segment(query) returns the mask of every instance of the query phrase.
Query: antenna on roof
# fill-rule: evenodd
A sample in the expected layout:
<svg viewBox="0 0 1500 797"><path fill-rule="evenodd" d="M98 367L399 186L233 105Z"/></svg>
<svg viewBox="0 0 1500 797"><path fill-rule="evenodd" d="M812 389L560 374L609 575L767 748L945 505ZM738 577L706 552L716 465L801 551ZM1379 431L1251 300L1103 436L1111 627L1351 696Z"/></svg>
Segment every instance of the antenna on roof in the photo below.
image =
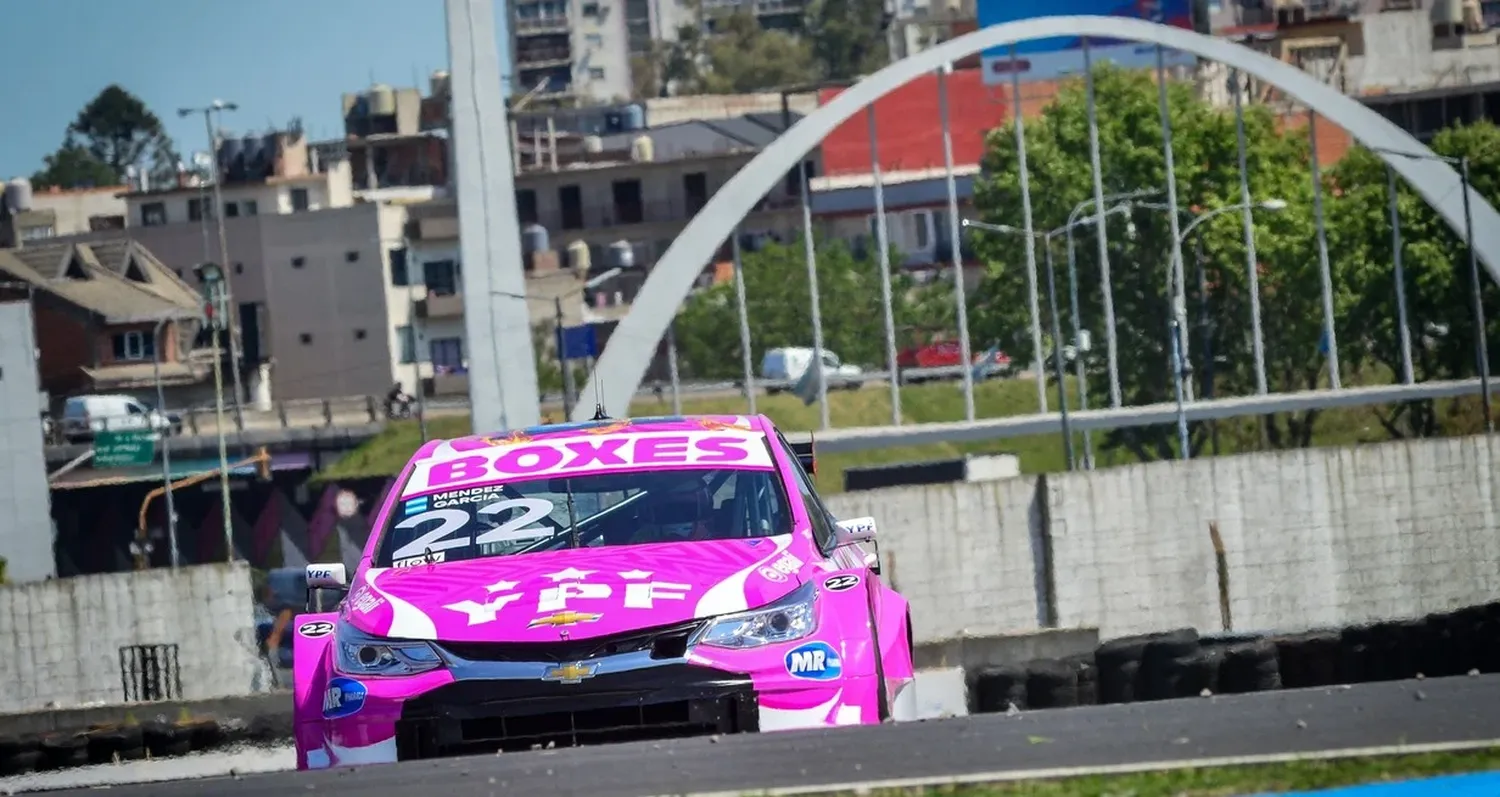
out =
<svg viewBox="0 0 1500 797"><path fill-rule="evenodd" d="M602 402L602 393L601 378L597 371L594 375L594 384L596 396L596 412L592 419L596 421L605 420L609 419Z"/></svg>

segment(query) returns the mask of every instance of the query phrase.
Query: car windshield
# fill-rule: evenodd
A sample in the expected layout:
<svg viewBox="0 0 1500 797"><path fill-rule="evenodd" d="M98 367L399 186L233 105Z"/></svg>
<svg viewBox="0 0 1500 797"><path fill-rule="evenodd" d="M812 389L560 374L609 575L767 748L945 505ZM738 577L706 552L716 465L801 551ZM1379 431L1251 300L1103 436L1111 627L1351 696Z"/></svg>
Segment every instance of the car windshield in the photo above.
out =
<svg viewBox="0 0 1500 797"><path fill-rule="evenodd" d="M374 567L390 567L523 554L537 551L664 542L765 537L791 533L791 510L779 475L775 470L713 469L704 468L546 478L473 486L404 499L394 506L374 558Z"/></svg>

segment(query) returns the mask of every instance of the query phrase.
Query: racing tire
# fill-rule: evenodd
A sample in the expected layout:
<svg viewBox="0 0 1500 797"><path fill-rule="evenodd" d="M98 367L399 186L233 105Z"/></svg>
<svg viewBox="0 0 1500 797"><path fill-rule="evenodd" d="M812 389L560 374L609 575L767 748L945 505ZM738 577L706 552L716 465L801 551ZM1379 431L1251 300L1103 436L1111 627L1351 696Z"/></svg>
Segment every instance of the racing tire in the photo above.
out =
<svg viewBox="0 0 1500 797"><path fill-rule="evenodd" d="M1160 700L1178 697L1176 682L1182 670L1190 665L1184 663L1202 650L1196 629L1183 628L1151 636L1142 651L1139 673L1139 685L1145 687L1137 697L1146 700Z"/></svg>
<svg viewBox="0 0 1500 797"><path fill-rule="evenodd" d="M1219 691L1228 694L1241 694L1279 690L1282 686L1277 648L1273 642L1266 640L1256 640L1229 645L1223 649L1223 657L1219 674Z"/></svg>
<svg viewBox="0 0 1500 797"><path fill-rule="evenodd" d="M1098 672L1093 653L1070 656L1063 660L1076 672L1077 686L1077 705L1084 706L1098 704Z"/></svg>
<svg viewBox="0 0 1500 797"><path fill-rule="evenodd" d="M1139 693L1138 684L1143 654L1152 637L1144 635L1119 637L1105 642L1094 651L1097 671L1097 697L1100 704L1134 703Z"/></svg>
<svg viewBox="0 0 1500 797"><path fill-rule="evenodd" d="M121 760L130 760L144 755L142 732L139 726L118 726L93 729L87 733L88 757L90 763L110 763L117 757Z"/></svg>
<svg viewBox="0 0 1500 797"><path fill-rule="evenodd" d="M1024 669L1011 665L981 667L975 674L970 687L971 709L974 713L1005 713L1012 704L1019 710L1027 709L1027 673Z"/></svg>
<svg viewBox="0 0 1500 797"><path fill-rule="evenodd" d="M153 722L142 725L143 736L146 748L152 757L167 757L183 755L191 751L191 737L179 727L162 722Z"/></svg>
<svg viewBox="0 0 1500 797"><path fill-rule="evenodd" d="M1027 664L1026 693L1026 705L1032 709L1071 708L1078 705L1078 673L1069 663L1057 660L1037 660Z"/></svg>
<svg viewBox="0 0 1500 797"><path fill-rule="evenodd" d="M1378 665L1373 660L1374 638L1368 625L1357 625L1344 628L1340 631L1339 653L1340 660L1339 667L1341 680L1347 684L1364 683L1374 680L1374 671Z"/></svg>
<svg viewBox="0 0 1500 797"><path fill-rule="evenodd" d="M18 751L8 756L0 757L0 776L10 776L31 774L42 768L43 762L43 755L39 750L33 749L32 750Z"/></svg>
<svg viewBox="0 0 1500 797"><path fill-rule="evenodd" d="M1309 688L1336 684L1339 680L1339 663L1341 634L1330 632L1309 632L1276 638L1282 684L1285 689Z"/></svg>
<svg viewBox="0 0 1500 797"><path fill-rule="evenodd" d="M88 737L82 733L57 733L43 736L40 743L40 750L43 766L49 769L62 769L85 765L89 762Z"/></svg>
<svg viewBox="0 0 1500 797"><path fill-rule="evenodd" d="M1147 682L1149 699L1156 700L1178 699L1199 696L1206 690L1213 694L1219 687L1219 671L1223 657L1220 649L1203 649L1167 660L1154 663Z"/></svg>

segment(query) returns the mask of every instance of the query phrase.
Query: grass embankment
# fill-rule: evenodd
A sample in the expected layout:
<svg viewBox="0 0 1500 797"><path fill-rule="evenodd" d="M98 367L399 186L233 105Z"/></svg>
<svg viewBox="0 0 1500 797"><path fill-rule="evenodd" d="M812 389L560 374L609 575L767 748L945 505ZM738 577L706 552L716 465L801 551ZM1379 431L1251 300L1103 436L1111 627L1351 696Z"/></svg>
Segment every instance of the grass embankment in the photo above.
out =
<svg viewBox="0 0 1500 797"><path fill-rule="evenodd" d="M860 792L860 797L1047 797L1220 797L1307 791L1500 769L1500 749L1492 748L1478 751L1295 762L1291 763L1165 771L1146 773L924 788ZM849 797L852 792L827 792L840 797Z"/></svg>
<svg viewBox="0 0 1500 797"><path fill-rule="evenodd" d="M850 467L950 458L967 454L1013 453L1019 456L1023 472L1034 473L1065 471L1066 461L1060 433L1009 438L969 444L953 443L819 456L818 488L826 495L842 491L843 471ZM420 443L419 426L413 421L393 422L385 431L341 459L321 475L325 480L396 474ZM958 382L907 386L900 393L903 423L954 421L964 419L963 394ZM1374 414L1376 408L1363 407L1329 411L1318 416L1313 443L1317 446L1336 446L1389 439ZM828 397L833 428L888 425L891 420L890 392L882 387L853 391L831 391ZM975 386L976 417L989 418L1031 414L1037 412L1036 385L1031 379L992 380ZM773 419L785 432L816 431L821 422L818 405L806 406L792 395L758 396L757 410ZM1219 422L1219 450L1222 455L1263 449L1254 419L1245 418ZM744 397L684 398L681 409L688 414L735 414L747 411ZM428 433L434 437L455 437L469 434L468 416L430 419ZM1137 461L1127 450L1102 450L1103 434L1094 434L1095 462L1100 467ZM632 403L631 416L670 414L670 397L646 399ZM1448 420L1448 434L1478 430L1477 413L1462 412ZM1075 434L1075 452L1082 457L1082 434ZM1049 407L1056 407L1056 385L1049 390ZM1076 393L1070 388L1070 406L1076 407Z"/></svg>

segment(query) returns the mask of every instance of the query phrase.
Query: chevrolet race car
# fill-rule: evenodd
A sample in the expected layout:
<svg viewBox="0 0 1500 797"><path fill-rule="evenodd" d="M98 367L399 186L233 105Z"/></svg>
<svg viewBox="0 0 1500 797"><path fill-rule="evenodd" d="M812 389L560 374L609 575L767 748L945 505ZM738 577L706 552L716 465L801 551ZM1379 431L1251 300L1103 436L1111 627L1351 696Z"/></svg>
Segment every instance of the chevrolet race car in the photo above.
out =
<svg viewBox="0 0 1500 797"><path fill-rule="evenodd" d="M814 489L812 444L792 445L766 417L692 416L544 425L500 436L431 441L415 453L376 512L366 549L349 580L341 564L308 565L309 611L296 619L294 667L295 737L299 770L387 762L465 753L678 736L866 724L915 716L909 603L881 581L878 555L861 549L876 538L873 518L836 520ZM330 589L338 609L321 611Z"/></svg>

